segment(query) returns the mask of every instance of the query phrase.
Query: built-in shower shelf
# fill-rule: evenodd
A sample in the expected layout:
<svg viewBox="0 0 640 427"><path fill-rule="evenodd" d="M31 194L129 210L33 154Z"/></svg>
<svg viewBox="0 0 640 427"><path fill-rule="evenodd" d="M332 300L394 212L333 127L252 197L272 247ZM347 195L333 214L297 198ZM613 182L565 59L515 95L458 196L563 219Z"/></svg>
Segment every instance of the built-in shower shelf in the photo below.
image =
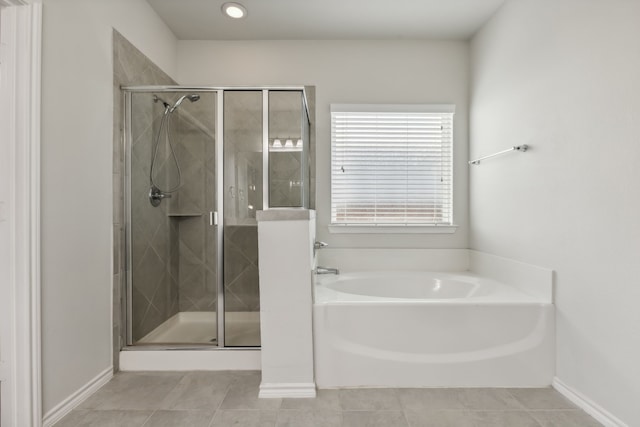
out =
<svg viewBox="0 0 640 427"><path fill-rule="evenodd" d="M200 217L204 215L201 213L168 213L167 216L170 217L186 218L195 217Z"/></svg>

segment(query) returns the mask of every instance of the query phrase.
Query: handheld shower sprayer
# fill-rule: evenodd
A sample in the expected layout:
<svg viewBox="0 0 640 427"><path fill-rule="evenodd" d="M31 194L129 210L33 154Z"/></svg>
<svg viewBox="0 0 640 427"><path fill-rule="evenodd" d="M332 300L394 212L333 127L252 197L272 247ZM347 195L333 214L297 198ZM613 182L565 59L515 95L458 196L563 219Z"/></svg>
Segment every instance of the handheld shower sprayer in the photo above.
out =
<svg viewBox="0 0 640 427"><path fill-rule="evenodd" d="M170 193L175 192L181 185L181 171L173 146L171 139L170 124L170 119L171 115L182 103L186 98L191 102L195 102L200 99L200 95L196 94L190 94L184 95L177 100L173 106L161 98L154 94L153 99L154 102L161 102L165 108L157 135L155 140L149 176L150 180L150 185L149 200L153 207L158 207L163 199L171 197ZM170 189L164 190L156 183L154 173L160 140L164 128L167 142L177 171L177 184Z"/></svg>
<svg viewBox="0 0 640 427"><path fill-rule="evenodd" d="M153 99L154 102L161 102L165 108L166 112L173 113L182 103L186 99L192 102L196 102L200 99L200 95L196 94L191 94L185 95L181 97L175 102L173 106L167 102L163 99L154 94Z"/></svg>
<svg viewBox="0 0 640 427"><path fill-rule="evenodd" d="M200 99L200 95L196 94L188 94L190 95L185 95L179 98L173 106L169 109L169 113L171 113L175 111L181 104L185 99L187 99L192 102L196 102Z"/></svg>

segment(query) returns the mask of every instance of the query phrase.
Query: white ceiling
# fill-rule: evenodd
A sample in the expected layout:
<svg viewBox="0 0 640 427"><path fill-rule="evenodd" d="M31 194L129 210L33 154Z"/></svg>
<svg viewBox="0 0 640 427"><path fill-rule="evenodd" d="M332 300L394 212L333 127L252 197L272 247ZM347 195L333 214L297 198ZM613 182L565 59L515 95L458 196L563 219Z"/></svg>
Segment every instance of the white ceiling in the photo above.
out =
<svg viewBox="0 0 640 427"><path fill-rule="evenodd" d="M236 0L248 8L248 17L237 21L222 15L221 6L226 0L146 0L180 40L296 40L383 39L466 39L473 35L495 12L506 0Z"/></svg>

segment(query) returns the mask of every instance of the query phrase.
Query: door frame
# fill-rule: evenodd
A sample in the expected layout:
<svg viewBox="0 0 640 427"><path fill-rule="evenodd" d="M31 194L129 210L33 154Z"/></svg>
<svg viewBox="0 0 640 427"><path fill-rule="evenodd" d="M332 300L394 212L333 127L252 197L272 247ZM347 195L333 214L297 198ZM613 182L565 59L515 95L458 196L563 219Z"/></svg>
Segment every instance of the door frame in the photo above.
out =
<svg viewBox="0 0 640 427"><path fill-rule="evenodd" d="M38 427L42 425L40 299L40 125L42 4L36 0L0 0L2 55L2 83L0 87L2 151L7 154L7 167L2 171L0 196L4 198L0 211L0 225L8 239L4 239L0 265L8 267L0 278L0 310L2 317L0 356L0 378L2 382L2 425Z"/></svg>

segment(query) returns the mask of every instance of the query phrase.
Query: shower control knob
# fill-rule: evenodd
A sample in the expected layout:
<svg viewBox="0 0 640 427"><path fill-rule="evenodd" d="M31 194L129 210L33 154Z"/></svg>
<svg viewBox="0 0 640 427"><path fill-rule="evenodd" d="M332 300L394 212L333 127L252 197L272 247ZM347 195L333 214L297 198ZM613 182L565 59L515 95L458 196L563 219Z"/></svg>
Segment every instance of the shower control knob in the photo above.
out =
<svg viewBox="0 0 640 427"><path fill-rule="evenodd" d="M171 198L172 196L171 194L164 192L158 188L156 186L152 185L149 192L148 197L152 206L154 207L158 207L164 198Z"/></svg>

